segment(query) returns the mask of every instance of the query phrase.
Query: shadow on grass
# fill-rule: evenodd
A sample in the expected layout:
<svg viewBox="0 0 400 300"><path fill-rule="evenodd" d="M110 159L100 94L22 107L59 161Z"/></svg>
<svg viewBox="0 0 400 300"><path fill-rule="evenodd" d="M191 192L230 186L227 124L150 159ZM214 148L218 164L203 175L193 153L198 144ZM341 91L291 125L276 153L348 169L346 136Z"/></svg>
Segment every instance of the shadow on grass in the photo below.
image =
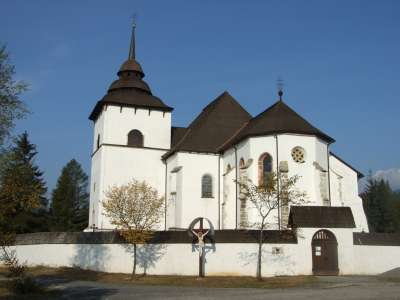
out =
<svg viewBox="0 0 400 300"><path fill-rule="evenodd" d="M58 299L62 298L71 299L102 299L117 293L117 289L91 285L80 282L76 282L77 279L67 277L73 274L73 272L69 272L68 276L64 272L57 269L57 272L53 272L53 274L45 275L44 274L35 276L34 278L38 285L38 290L34 292L23 294L17 294L10 289L8 283L13 279L1 280L0 283L0 299L34 299L32 300L41 299ZM66 277L57 277L63 275ZM47 269L48 272L51 269Z"/></svg>

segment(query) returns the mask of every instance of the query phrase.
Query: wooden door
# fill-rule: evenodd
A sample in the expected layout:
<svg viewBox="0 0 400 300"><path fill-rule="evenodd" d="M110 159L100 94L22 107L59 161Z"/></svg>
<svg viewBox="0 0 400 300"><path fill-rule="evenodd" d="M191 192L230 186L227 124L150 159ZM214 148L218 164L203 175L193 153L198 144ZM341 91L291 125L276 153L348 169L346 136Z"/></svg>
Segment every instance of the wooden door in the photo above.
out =
<svg viewBox="0 0 400 300"><path fill-rule="evenodd" d="M339 271L338 266L338 246L337 241L333 233L329 231L325 230L321 230L316 232L312 240L312 252L313 274L316 275L338 275Z"/></svg>

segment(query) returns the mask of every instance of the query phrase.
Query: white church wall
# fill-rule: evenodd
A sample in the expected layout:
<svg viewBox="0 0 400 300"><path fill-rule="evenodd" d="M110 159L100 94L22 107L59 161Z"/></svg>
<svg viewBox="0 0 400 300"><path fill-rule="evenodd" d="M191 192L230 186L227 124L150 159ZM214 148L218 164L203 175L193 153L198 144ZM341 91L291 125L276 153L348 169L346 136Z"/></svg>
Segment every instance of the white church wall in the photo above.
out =
<svg viewBox="0 0 400 300"><path fill-rule="evenodd" d="M247 173L249 177L254 183L258 184L259 168L258 163L260 156L266 152L272 156L273 164L273 169L276 173L279 162L287 162L289 170L288 176L300 175L297 185L297 190L304 191L307 195L307 205L321 205L321 200L319 186L315 184L316 179L314 162L318 159L323 164L324 152L326 157L326 144L324 149L323 145L317 145L318 139L312 136L297 135L291 134L282 134L277 136L277 139L273 136L251 137L248 141L250 152L249 158L253 159L252 165L248 168ZM292 149L299 146L305 150L306 158L304 163L298 163L294 162L291 153ZM250 209L249 214L250 218L253 222L258 220L258 212L254 209ZM268 221L270 223L277 223L278 217L278 212L276 211L271 216ZM278 147L278 157L276 150ZM324 163L326 168L327 162Z"/></svg>
<svg viewBox="0 0 400 300"><path fill-rule="evenodd" d="M105 198L105 194L111 186L125 184L134 179L147 182L150 185L157 190L160 196L164 196L165 192L165 164L162 162L161 157L166 151L160 150L139 148L112 146L102 145L102 166L100 175L102 182L102 190L99 191L100 194L98 199L101 201ZM102 213L103 210L100 205L99 217L100 221L98 227L101 229L112 229L113 227L108 220ZM160 220L160 228L164 228L164 220Z"/></svg>
<svg viewBox="0 0 400 300"><path fill-rule="evenodd" d="M298 175L300 177L297 183L297 189L306 193L308 202L307 205L322 205L319 189L319 184L316 183L319 181L319 172L317 172L314 162L317 160L317 154L321 157L320 148L316 146L317 142L317 138L313 136L286 134L278 135L279 161L287 161L288 163L289 171L288 176ZM296 147L300 147L304 149L305 153L305 163L298 163L293 160L292 155L292 149Z"/></svg>
<svg viewBox="0 0 400 300"><path fill-rule="evenodd" d="M104 134L105 119L105 115L102 110L97 119L94 123L93 130L93 140L92 153L94 153L98 148L98 141L100 145L102 142L103 144Z"/></svg>
<svg viewBox="0 0 400 300"><path fill-rule="evenodd" d="M222 188L220 216L221 220L221 229L235 229L236 223L236 182L235 184L236 177L236 173L235 152L233 148L223 153L221 172L221 176Z"/></svg>
<svg viewBox="0 0 400 300"><path fill-rule="evenodd" d="M250 167L247 167L251 158L251 144L249 143L249 139L246 139L240 143L236 147L236 167L234 176L239 181L248 179L252 180L251 167L254 164L252 163ZM254 221L254 208L251 202L247 199L241 199L241 195L243 195L243 188L241 189L239 184L237 187L237 200L236 197L236 185L235 188L235 196L233 201L237 202L236 203L236 207L235 216L237 224L236 223L236 228L248 228ZM242 159L246 168L242 168L240 163Z"/></svg>
<svg viewBox="0 0 400 300"><path fill-rule="evenodd" d="M358 182L357 173L335 157L330 154L330 168L331 174L330 178L331 186L330 188L331 192L332 206L349 206L352 210L356 225L355 231L360 231L369 232L368 225L363 206L362 200L358 195Z"/></svg>
<svg viewBox="0 0 400 300"><path fill-rule="evenodd" d="M219 195L218 186L220 178L218 171L219 155L212 154L192 153L179 152L177 155L179 164L182 168L181 171L182 181L181 185L182 189L182 206L181 227L187 228L193 219L201 216L206 217L211 220L215 227L218 228L219 220ZM206 174L211 175L212 181L213 197L209 198L202 198L201 191L201 184L202 176Z"/></svg>
<svg viewBox="0 0 400 300"><path fill-rule="evenodd" d="M103 142L108 144L127 145L127 136L130 131L134 129L140 130L144 137L144 146L149 147L166 149L170 149L171 133L171 113L153 110L137 108L108 105L103 114L106 115L105 120L104 135Z"/></svg>
<svg viewBox="0 0 400 300"><path fill-rule="evenodd" d="M272 158L272 169L275 173L277 169L276 140L274 136L264 136L262 137L255 137L249 138L246 142L249 147L250 152L249 153L245 160L252 159L253 161L251 165L246 169L246 173L248 177L254 184L259 185L259 161L261 154L268 153ZM259 216L257 209L253 205L249 203L248 215L249 223L252 224L256 223L260 221ZM276 229L279 227L272 224L278 224L278 211L271 212L269 219L266 221L271 224L268 229Z"/></svg>
<svg viewBox="0 0 400 300"><path fill-rule="evenodd" d="M178 154L175 154L167 159L167 215L166 219L167 223L166 225L167 229L172 228L183 228L182 221L183 198L182 193L183 169L178 160Z"/></svg>
<svg viewBox="0 0 400 300"><path fill-rule="evenodd" d="M98 199L101 199L103 187L102 176L101 177L103 164L102 162L103 158L103 149L105 148L100 148L92 157L91 169L90 186L90 196L89 217L89 221L88 225L98 227L100 222L99 209L99 203Z"/></svg>

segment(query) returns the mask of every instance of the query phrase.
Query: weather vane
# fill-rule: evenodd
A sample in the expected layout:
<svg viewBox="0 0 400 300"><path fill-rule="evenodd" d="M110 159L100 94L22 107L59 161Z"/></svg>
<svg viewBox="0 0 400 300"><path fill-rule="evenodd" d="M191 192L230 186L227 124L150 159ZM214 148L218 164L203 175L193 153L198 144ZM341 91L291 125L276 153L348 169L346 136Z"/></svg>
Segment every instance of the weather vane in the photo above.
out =
<svg viewBox="0 0 400 300"><path fill-rule="evenodd" d="M283 81L281 77L278 77L277 82L277 91L278 89L279 100L282 101L283 91L283 85L284 87Z"/></svg>
<svg viewBox="0 0 400 300"><path fill-rule="evenodd" d="M138 14L134 13L131 15L131 21L132 27L136 27L137 15Z"/></svg>

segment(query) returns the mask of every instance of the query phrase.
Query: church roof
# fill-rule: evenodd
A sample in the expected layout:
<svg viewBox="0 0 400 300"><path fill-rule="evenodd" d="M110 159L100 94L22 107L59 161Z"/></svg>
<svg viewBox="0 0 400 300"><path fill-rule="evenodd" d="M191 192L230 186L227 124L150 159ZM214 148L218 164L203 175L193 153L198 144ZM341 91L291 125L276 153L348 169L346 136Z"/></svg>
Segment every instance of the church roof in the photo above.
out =
<svg viewBox="0 0 400 300"><path fill-rule="evenodd" d="M321 206L290 206L289 223L290 227L291 226L307 228L354 228L355 224L352 212L350 207L343 207Z"/></svg>
<svg viewBox="0 0 400 300"><path fill-rule="evenodd" d="M117 74L119 78L112 83L108 90L106 95L99 101L97 103L90 115L89 119L94 121L100 113L104 105L115 105L151 109L165 111L172 111L173 109L165 104L160 98L153 96L150 87L143 79L145 75L141 66L136 60L135 55L135 25L132 28L132 35L128 58L121 66Z"/></svg>
<svg viewBox="0 0 400 300"><path fill-rule="evenodd" d="M187 128L183 127L176 127L172 126L171 129L171 148L175 147L178 142L180 141L185 134L187 130Z"/></svg>
<svg viewBox="0 0 400 300"><path fill-rule="evenodd" d="M287 133L314 135L329 143L335 142L333 141L335 140L312 125L281 100L279 100L274 104L248 122L231 140L221 147L221 150L225 150L233 145L238 143L247 137L256 136Z"/></svg>
<svg viewBox="0 0 400 300"><path fill-rule="evenodd" d="M217 153L220 146L236 133L245 123L251 119L251 115L227 92L225 91L207 106L202 111L192 123L188 126L180 140L174 139L172 149L163 156L164 160L178 151ZM181 129L181 133L183 133L183 129Z"/></svg>

